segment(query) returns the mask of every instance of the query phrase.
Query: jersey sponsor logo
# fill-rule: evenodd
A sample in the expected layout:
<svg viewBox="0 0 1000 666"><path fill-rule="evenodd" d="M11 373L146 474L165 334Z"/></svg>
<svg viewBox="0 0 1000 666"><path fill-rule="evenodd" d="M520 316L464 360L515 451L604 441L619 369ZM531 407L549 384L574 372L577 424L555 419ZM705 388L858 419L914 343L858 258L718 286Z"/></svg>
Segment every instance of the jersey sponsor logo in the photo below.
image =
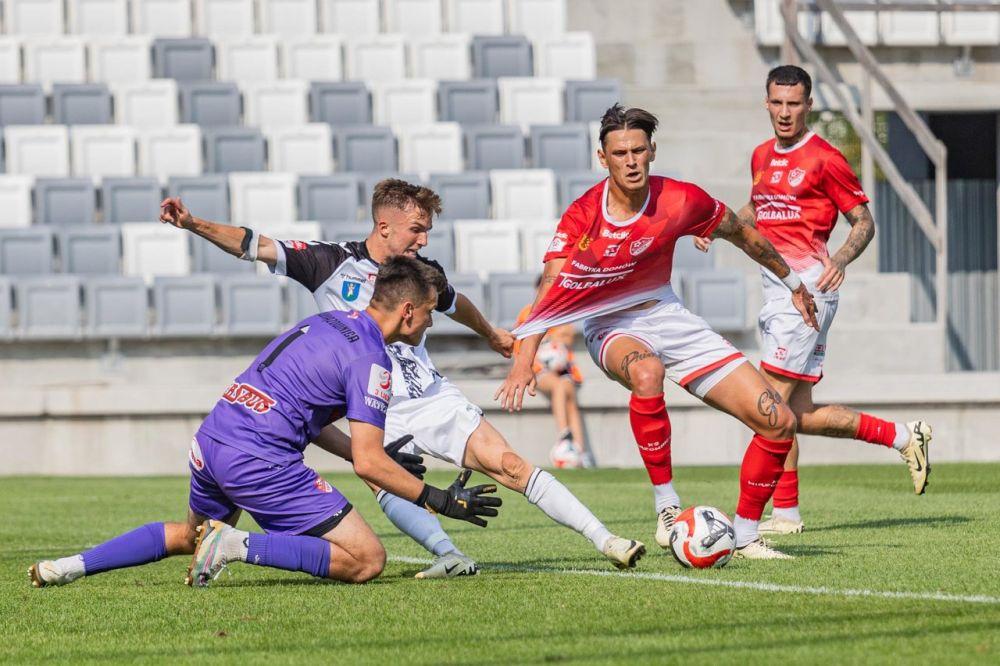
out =
<svg viewBox="0 0 1000 666"><path fill-rule="evenodd" d="M580 251L584 251L588 249L592 241L592 240L588 235L584 234L580 239L577 245Z"/></svg>
<svg viewBox="0 0 1000 666"><path fill-rule="evenodd" d="M548 248L547 252L560 252L565 249L568 239L566 233L559 233L555 234Z"/></svg>
<svg viewBox="0 0 1000 666"><path fill-rule="evenodd" d="M377 364L372 364L370 372L368 387L368 393L382 401L388 403L391 397L391 389L392 385L391 374L388 370Z"/></svg>
<svg viewBox="0 0 1000 666"><path fill-rule="evenodd" d="M638 256L647 250L652 244L654 240L654 237L644 237L630 243L629 251L632 256Z"/></svg>
<svg viewBox="0 0 1000 666"><path fill-rule="evenodd" d="M356 311L352 311L346 316L350 319L358 319L360 312L361 311L354 310Z"/></svg>
<svg viewBox="0 0 1000 666"><path fill-rule="evenodd" d="M629 235L630 231L626 230L617 232L606 229L602 229L600 235L603 238L607 238L615 240L621 240L625 239Z"/></svg>
<svg viewBox="0 0 1000 666"><path fill-rule="evenodd" d="M627 276L626 274L604 277L594 276L585 278L581 280L575 280L565 276L561 276L560 285L562 288L576 290L590 289L625 280Z"/></svg>
<svg viewBox="0 0 1000 666"><path fill-rule="evenodd" d="M324 479L318 476L314 481L314 486L319 492L326 493L332 493L333 489L332 485Z"/></svg>
<svg viewBox="0 0 1000 666"><path fill-rule="evenodd" d="M806 171L800 168L795 168L788 173L788 184L793 187L796 187L801 184L806 174Z"/></svg>
<svg viewBox="0 0 1000 666"><path fill-rule="evenodd" d="M379 412L384 413L387 411L387 405L382 401L367 395L363 397L366 406Z"/></svg>
<svg viewBox="0 0 1000 666"><path fill-rule="evenodd" d="M360 294L362 283L354 280L346 280L342 283L341 290L341 294L345 301L350 302L357 300L357 299Z"/></svg>
<svg viewBox="0 0 1000 666"><path fill-rule="evenodd" d="M585 273L605 273L614 272L616 273L622 270L634 268L638 263L634 261L630 261L626 263L612 266L589 266L574 260L570 261L573 268Z"/></svg>
<svg viewBox="0 0 1000 666"><path fill-rule="evenodd" d="M813 355L817 357L825 357L825 344L819 344L815 346L813 351Z"/></svg>
<svg viewBox="0 0 1000 666"><path fill-rule="evenodd" d="M298 251L302 251L307 249L308 245L306 242L298 240L287 240L282 242L285 246L291 249Z"/></svg>
<svg viewBox="0 0 1000 666"><path fill-rule="evenodd" d="M779 201L769 201L756 208L756 219L760 221L764 220L768 221L797 220L801 217L801 207Z"/></svg>
<svg viewBox="0 0 1000 666"><path fill-rule="evenodd" d="M201 471L204 467L204 457L201 451L200 446L195 438L193 437L189 451L189 462L196 470Z"/></svg>
<svg viewBox="0 0 1000 666"><path fill-rule="evenodd" d="M233 382L223 395L222 398L231 404L240 405L249 410L257 414L262 414L266 413L276 404L276 400L272 398L259 389L249 384Z"/></svg>
<svg viewBox="0 0 1000 666"><path fill-rule="evenodd" d="M621 246L617 244L613 244L615 245L610 245L606 248L604 253L604 257L613 257L617 255L620 247Z"/></svg>
<svg viewBox="0 0 1000 666"><path fill-rule="evenodd" d="M377 277L377 273L368 273L366 277L367 282L373 284L375 283Z"/></svg>
<svg viewBox="0 0 1000 666"><path fill-rule="evenodd" d="M779 159L777 158L773 158L770 163L769 167L788 167L788 158L783 158Z"/></svg>
<svg viewBox="0 0 1000 666"><path fill-rule="evenodd" d="M771 176L770 183L771 185L778 184L781 180L784 172L780 170L773 172Z"/></svg>

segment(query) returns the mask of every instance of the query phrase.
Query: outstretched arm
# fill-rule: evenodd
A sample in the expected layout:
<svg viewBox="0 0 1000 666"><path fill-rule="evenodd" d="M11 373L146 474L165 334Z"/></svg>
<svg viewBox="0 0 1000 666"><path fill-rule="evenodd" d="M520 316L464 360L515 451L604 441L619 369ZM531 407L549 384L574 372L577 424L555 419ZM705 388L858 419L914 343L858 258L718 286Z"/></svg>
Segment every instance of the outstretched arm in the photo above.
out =
<svg viewBox="0 0 1000 666"><path fill-rule="evenodd" d="M744 205L736 214L738 219L742 222L752 227L756 228L756 217L755 208L752 201ZM708 252L713 238L694 237L693 240L695 247L703 252Z"/></svg>
<svg viewBox="0 0 1000 666"><path fill-rule="evenodd" d="M216 223L193 216L178 197L165 199L161 204L160 221L191 232L209 241L224 251L236 257L242 257L245 251L242 245L247 232L241 227ZM274 241L260 234L256 259L274 267L278 259Z"/></svg>
<svg viewBox="0 0 1000 666"><path fill-rule="evenodd" d="M514 338L509 331L492 325L471 301L464 295L456 292L455 310L449 316L455 321L469 328L486 340L492 349L506 358L511 357Z"/></svg>
<svg viewBox="0 0 1000 666"><path fill-rule="evenodd" d="M846 266L862 254L875 235L875 224L867 204L859 204L846 213L845 216L852 228L843 246L831 257L816 256L824 265L824 270L817 282L817 288L823 292L835 290L844 282Z"/></svg>

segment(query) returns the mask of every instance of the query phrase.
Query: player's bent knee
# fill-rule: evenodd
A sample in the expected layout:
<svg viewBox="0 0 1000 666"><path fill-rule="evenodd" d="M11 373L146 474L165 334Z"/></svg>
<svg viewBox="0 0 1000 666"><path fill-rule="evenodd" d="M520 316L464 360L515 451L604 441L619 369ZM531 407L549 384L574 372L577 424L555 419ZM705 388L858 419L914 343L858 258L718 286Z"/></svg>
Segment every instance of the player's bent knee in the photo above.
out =
<svg viewBox="0 0 1000 666"><path fill-rule="evenodd" d="M663 392L663 385L665 376L665 372L661 363L657 360L651 362L647 362L633 366L628 372L632 391L642 396L653 396Z"/></svg>
<svg viewBox="0 0 1000 666"><path fill-rule="evenodd" d="M773 434L772 438L780 440L790 440L795 436L797 425L797 421L793 411L784 404L776 411L777 421L773 428Z"/></svg>
<svg viewBox="0 0 1000 666"><path fill-rule="evenodd" d="M501 471L506 480L505 484L512 488L520 490L525 487L531 467L527 462L516 453L512 451L507 451L502 454L501 459Z"/></svg>

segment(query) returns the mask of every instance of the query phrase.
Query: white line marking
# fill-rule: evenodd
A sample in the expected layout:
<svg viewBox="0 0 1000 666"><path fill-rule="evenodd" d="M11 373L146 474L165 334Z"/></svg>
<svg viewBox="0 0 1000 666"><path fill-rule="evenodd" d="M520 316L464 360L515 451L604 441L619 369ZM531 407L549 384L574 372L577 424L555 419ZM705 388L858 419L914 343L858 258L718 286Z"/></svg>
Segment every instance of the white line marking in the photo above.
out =
<svg viewBox="0 0 1000 666"><path fill-rule="evenodd" d="M863 589L842 589L822 587L812 587L755 582L712 579L698 579L685 576L648 572L620 572L604 570L569 569L549 569L533 567L522 567L499 564L482 565L481 569L490 569L514 572L625 578L751 590L761 592L771 592L822 596L855 597L950 602L995 605L1000 603L1000 597L984 595L960 595L936 592L898 592ZM391 561L412 564L430 564L432 560L395 555L387 557Z"/></svg>

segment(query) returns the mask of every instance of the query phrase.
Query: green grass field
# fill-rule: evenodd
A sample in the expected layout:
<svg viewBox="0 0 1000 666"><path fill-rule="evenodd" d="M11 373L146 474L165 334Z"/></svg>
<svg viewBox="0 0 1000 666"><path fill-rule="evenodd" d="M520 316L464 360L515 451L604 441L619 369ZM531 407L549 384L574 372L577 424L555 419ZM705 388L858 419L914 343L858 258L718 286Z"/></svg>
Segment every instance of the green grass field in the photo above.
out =
<svg viewBox="0 0 1000 666"><path fill-rule="evenodd" d="M654 545L651 494L643 470L572 471L557 474L616 532L653 545L634 576L614 572L583 538L554 524L517 494L505 493L503 514L484 530L446 520L458 546L481 561L479 577L449 581L414 581L425 552L391 527L359 480L342 474L327 477L353 500L383 539L391 558L383 577L362 587L328 583L297 574L236 564L208 590L192 590L181 584L189 560L180 557L81 580L65 588L31 589L24 570L37 558L67 555L145 522L184 517L186 478L102 479L8 478L0 480L0 660L4 662L198 662L475 663L480 665L541 662L740 663L1000 663L1000 579L996 557L1000 541L1000 464L936 465L927 496L913 496L903 466L805 468L800 475L807 532L775 541L798 559L791 562L733 562L723 570L685 571ZM687 502L717 505L730 514L737 498L737 468L680 468L677 486ZM443 485L450 475L433 474L431 479Z"/></svg>

